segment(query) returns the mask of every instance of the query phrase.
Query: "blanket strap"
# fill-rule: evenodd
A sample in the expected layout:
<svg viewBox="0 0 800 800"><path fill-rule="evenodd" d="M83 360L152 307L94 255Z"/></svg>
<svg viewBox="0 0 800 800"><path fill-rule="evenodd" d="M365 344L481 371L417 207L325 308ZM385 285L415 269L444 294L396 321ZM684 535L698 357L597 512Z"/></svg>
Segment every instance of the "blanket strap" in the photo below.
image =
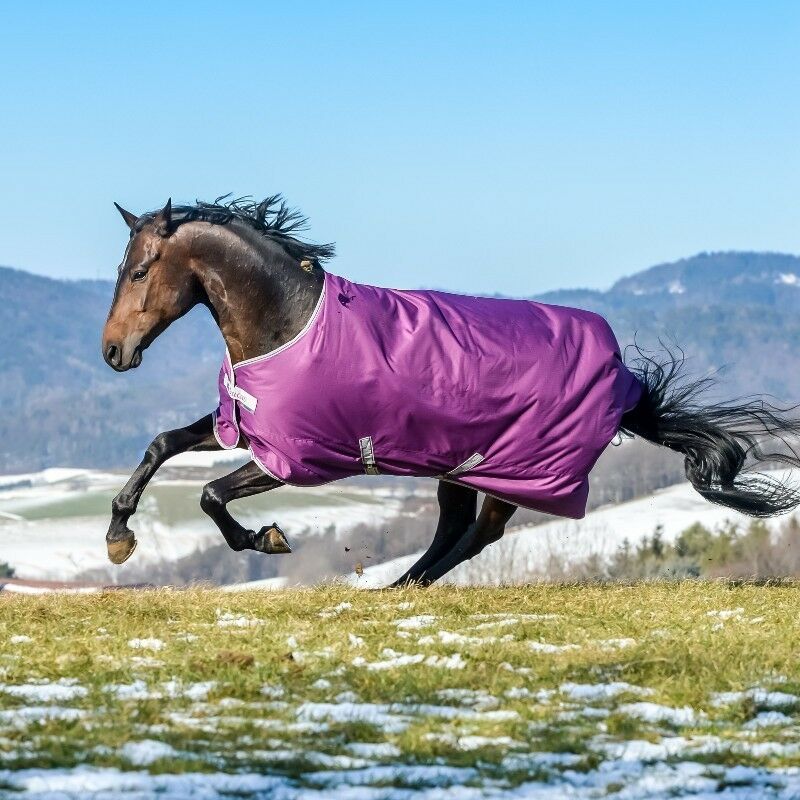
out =
<svg viewBox="0 0 800 800"><path fill-rule="evenodd" d="M366 474L377 475L379 472L376 465L372 437L368 436L359 439L359 443L361 458L364 468Z"/></svg>
<svg viewBox="0 0 800 800"><path fill-rule="evenodd" d="M484 460L484 456L479 453L475 453L467 459L465 461L448 472L444 474L444 477L453 477L465 472L473 468L479 464Z"/></svg>

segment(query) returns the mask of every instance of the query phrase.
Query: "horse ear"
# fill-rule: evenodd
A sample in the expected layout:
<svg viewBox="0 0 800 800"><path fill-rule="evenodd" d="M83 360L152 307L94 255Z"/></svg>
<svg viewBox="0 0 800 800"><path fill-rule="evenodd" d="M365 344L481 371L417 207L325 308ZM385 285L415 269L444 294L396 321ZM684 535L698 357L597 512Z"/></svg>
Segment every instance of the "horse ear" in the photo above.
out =
<svg viewBox="0 0 800 800"><path fill-rule="evenodd" d="M158 232L163 236L167 236L171 232L172 220L172 214L171 197L154 218L154 223Z"/></svg>
<svg viewBox="0 0 800 800"><path fill-rule="evenodd" d="M130 212L121 207L118 203L114 202L115 207L119 212L127 225L132 231L138 221L138 217Z"/></svg>

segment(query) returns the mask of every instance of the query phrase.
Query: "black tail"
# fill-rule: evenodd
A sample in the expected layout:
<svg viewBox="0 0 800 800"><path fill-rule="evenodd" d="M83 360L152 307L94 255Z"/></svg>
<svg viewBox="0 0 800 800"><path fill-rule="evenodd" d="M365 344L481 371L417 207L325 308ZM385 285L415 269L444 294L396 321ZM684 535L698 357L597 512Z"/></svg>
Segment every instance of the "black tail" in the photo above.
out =
<svg viewBox="0 0 800 800"><path fill-rule="evenodd" d="M664 363L654 360L637 348L638 356L629 367L643 384L644 392L639 404L623 416L621 426L623 431L684 454L686 476L696 490L708 500L754 517L765 517L788 512L800 505L800 490L771 477L746 471L744 462L749 461L748 469L770 463L800 467L800 456L797 452L800 420L787 415L795 409L780 409L759 398L727 403L701 403L702 394L714 385L713 379L687 380L683 375L684 359L669 352ZM775 453L761 448L769 439L781 447Z"/></svg>

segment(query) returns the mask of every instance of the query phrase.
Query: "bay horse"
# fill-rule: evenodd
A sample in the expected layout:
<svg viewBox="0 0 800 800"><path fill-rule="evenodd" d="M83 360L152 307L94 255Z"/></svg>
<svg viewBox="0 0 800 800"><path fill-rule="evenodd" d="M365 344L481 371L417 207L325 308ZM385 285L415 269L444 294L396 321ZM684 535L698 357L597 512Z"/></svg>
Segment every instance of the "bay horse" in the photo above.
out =
<svg viewBox="0 0 800 800"><path fill-rule="evenodd" d="M250 462L204 487L200 502L231 548L274 554L291 552L285 535L276 524L248 531L227 512L227 503L289 484L314 485L361 473L437 477L440 518L428 551L393 584L429 584L500 538L518 505L576 518L585 514L589 472L602 451L618 433L638 436L684 455L687 479L704 498L755 517L784 513L800 505L799 492L777 479L744 470L746 461L800 466L800 458L787 440L800 433L800 423L763 400L710 404L701 402L708 380L688 382L681 375L681 360L671 357L662 363L643 354L627 367L607 322L591 312L525 301L478 298L434 292L401 292L353 283L322 269L334 246L309 244L297 237L307 222L277 194L257 204L246 199L171 206L137 216L116 205L130 232L102 339L103 358L117 373L138 367L148 346L172 323L198 304L208 307L228 348L219 376L220 403L216 411L183 428L157 434L126 485L113 500L107 545L110 561L123 564L137 545L128 523L149 480L166 460L180 452L239 447L250 450ZM772 437L784 444L780 452L764 452L760 442ZM478 513L478 491L486 496Z"/></svg>

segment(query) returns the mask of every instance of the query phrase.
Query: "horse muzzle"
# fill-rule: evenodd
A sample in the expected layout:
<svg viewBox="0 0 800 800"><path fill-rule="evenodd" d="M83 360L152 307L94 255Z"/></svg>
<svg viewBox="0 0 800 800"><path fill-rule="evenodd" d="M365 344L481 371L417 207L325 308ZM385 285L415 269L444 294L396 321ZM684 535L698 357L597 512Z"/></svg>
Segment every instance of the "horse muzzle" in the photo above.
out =
<svg viewBox="0 0 800 800"><path fill-rule="evenodd" d="M117 372L123 372L133 368L137 368L142 362L142 349L139 343L134 348L127 348L123 343L108 342L103 345L103 355L105 362Z"/></svg>

